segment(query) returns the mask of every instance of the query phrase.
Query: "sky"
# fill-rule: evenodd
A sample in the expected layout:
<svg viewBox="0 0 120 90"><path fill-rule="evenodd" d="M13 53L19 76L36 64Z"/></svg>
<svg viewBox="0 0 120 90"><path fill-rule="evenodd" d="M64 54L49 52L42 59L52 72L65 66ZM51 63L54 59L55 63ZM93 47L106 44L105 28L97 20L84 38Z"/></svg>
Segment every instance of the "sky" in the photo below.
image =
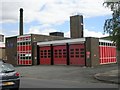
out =
<svg viewBox="0 0 120 90"><path fill-rule="evenodd" d="M0 34L2 34L6 36L4 37L9 37L19 35L19 9L22 8L25 10L23 11L24 17L24 34L38 34L49 35L50 32L56 32L56 31L60 32L64 32L64 36L66 37L70 37L70 16L79 15L83 15L84 19L84 36L87 37L99 37L97 38L108 36L108 34L103 34L104 32L103 28L105 20L111 18L111 13L112 13L109 9L104 7L103 4L104 0L0 0Z"/></svg>

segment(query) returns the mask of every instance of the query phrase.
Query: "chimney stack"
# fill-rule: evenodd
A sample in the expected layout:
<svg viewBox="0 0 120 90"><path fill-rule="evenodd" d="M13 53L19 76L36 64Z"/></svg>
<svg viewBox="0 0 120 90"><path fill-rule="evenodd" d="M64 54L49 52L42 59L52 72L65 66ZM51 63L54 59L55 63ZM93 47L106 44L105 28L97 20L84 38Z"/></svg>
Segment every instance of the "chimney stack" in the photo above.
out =
<svg viewBox="0 0 120 90"><path fill-rule="evenodd" d="M20 29L19 34L19 35L23 35L23 10L24 9L20 8L20 26L19 31Z"/></svg>
<svg viewBox="0 0 120 90"><path fill-rule="evenodd" d="M84 37L83 34L83 16L81 15L74 15L76 16L71 16L70 19L70 32L71 38L83 38Z"/></svg>

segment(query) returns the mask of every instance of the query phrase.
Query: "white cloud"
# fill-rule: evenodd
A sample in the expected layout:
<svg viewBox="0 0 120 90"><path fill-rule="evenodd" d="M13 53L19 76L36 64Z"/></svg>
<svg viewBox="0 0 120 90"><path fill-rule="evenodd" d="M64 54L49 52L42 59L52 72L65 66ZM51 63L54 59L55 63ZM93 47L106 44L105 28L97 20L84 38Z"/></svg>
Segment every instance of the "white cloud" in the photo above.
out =
<svg viewBox="0 0 120 90"><path fill-rule="evenodd" d="M7 31L9 30L5 31L7 30L3 31L3 35L5 35L5 37L9 37L19 35L19 34L18 30L11 30Z"/></svg>
<svg viewBox="0 0 120 90"><path fill-rule="evenodd" d="M85 29L84 32L84 37L94 37L99 38L109 36L108 34L104 34L100 32L96 32L92 30L89 30ZM65 32L65 37L70 37L70 32L68 31L69 32Z"/></svg>
<svg viewBox="0 0 120 90"><path fill-rule="evenodd" d="M56 32L58 30L48 27L49 28L44 28L44 25L43 27L39 26L34 26L30 28L28 33L35 34L50 35L48 34L51 32Z"/></svg>
<svg viewBox="0 0 120 90"><path fill-rule="evenodd" d="M41 28L41 26L35 26L30 28L28 33L35 34L49 35L50 32L56 32L60 30L58 30L50 27L46 28ZM70 37L70 31L66 32L62 32L64 33L64 37Z"/></svg>
<svg viewBox="0 0 120 90"><path fill-rule="evenodd" d="M97 38L109 36L108 34L104 34L100 32L97 32L90 30L85 29L84 32L84 36L87 37L97 37Z"/></svg>
<svg viewBox="0 0 120 90"><path fill-rule="evenodd" d="M3 34L2 29L1 31L0 29L0 34L4 35Z"/></svg>
<svg viewBox="0 0 120 90"><path fill-rule="evenodd" d="M42 29L41 26L34 26L30 28L28 33L36 34L49 35L50 32L55 32L60 31L51 27L45 28L43 27ZM96 32L92 30L89 30L85 29L84 32L84 37L96 37L97 38L109 36L108 34L104 34L100 32ZM65 31L67 32L62 32L64 33L64 37L70 37L70 31Z"/></svg>
<svg viewBox="0 0 120 90"><path fill-rule="evenodd" d="M69 17L74 14L79 13L83 14L85 18L88 18L98 16L110 15L111 14L110 10L109 10L102 5L104 1L105 0L2 0L2 2L0 2L0 12L3 14L0 14L0 23L4 23L9 22L15 23L19 21L19 9L22 7L24 10L24 22L28 22L37 21L41 24L43 24L43 26L31 26L28 32L25 33L43 34L47 35L50 33L48 32L60 31L51 27L51 25L58 25L64 23L65 21L69 21ZM94 37L99 37L104 36L101 32L97 32L90 30L85 29L85 36L90 36L90 35ZM8 36L8 34L13 35L15 35L19 33L13 31L13 32L6 34L8 32L4 33ZM67 32L65 32L65 37L70 37L70 35L69 31Z"/></svg>
<svg viewBox="0 0 120 90"><path fill-rule="evenodd" d="M69 37L70 39L70 31L64 33L64 37Z"/></svg>
<svg viewBox="0 0 120 90"><path fill-rule="evenodd" d="M36 20L42 23L49 24L53 23L51 24L67 21L65 20L69 20L69 17L74 14L77 13L81 13L85 16L83 17L90 17L97 16L106 15L110 14L110 11L104 7L103 8L102 2L103 4L104 0L11 0L2 0L2 7L0 7L0 10L2 10L2 15L0 17L2 17L2 22L13 22L18 21L19 13L19 8L23 7L24 9L24 21L26 22L30 22Z"/></svg>

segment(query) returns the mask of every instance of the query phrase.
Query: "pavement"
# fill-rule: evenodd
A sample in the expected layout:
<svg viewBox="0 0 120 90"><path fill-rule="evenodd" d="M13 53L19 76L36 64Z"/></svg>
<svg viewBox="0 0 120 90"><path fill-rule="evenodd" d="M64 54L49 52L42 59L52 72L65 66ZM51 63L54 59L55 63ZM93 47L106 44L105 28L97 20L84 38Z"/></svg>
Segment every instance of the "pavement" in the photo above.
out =
<svg viewBox="0 0 120 90"><path fill-rule="evenodd" d="M54 79L59 80L63 80L79 82L83 81L81 82L84 83L101 83L102 80L104 82L102 83L110 82L108 83L120 84L120 82L119 77L120 77L118 73L119 72L118 67L118 65L116 64L112 64L110 65L104 65L96 67L88 67L72 66L63 66L55 65L51 66L53 65L48 66L46 65L30 66L20 66L16 67L16 69L20 74L23 77L35 78L40 79L45 79L50 80Z"/></svg>
<svg viewBox="0 0 120 90"><path fill-rule="evenodd" d="M119 74L120 70L110 70L112 71L108 71L103 73L98 73L93 76L98 80L111 83L120 84L120 78Z"/></svg>

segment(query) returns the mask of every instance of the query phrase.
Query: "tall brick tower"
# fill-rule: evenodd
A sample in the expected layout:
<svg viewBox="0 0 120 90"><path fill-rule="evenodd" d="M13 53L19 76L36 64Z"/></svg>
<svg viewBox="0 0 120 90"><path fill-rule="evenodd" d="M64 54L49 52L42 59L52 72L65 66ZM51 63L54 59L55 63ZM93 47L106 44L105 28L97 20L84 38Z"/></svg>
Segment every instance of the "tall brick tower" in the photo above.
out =
<svg viewBox="0 0 120 90"><path fill-rule="evenodd" d="M71 16L70 19L70 32L71 38L82 38L83 36L83 16L81 15L74 15L76 16Z"/></svg>

